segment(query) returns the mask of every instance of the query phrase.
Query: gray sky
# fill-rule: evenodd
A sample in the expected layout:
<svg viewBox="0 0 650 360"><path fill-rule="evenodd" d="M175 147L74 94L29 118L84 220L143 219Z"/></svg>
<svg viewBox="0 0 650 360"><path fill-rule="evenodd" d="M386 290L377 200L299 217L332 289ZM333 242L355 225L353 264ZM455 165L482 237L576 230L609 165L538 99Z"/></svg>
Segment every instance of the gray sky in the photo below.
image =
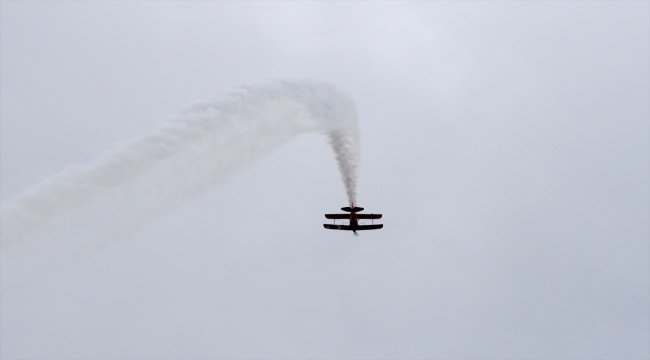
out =
<svg viewBox="0 0 650 360"><path fill-rule="evenodd" d="M153 129L194 100L272 75L296 75L330 81L354 97L360 117L362 155L358 192L359 205L384 216L385 229L355 236L322 229L323 215L346 205L345 193L331 151L320 134L305 134L194 201L154 221L130 237L89 254L38 283L2 297L0 305L0 357L7 358L646 358L650 357L649 138L650 39L649 2L50 2L2 1L0 17L1 198L3 202L67 165L90 163L115 144Z"/></svg>

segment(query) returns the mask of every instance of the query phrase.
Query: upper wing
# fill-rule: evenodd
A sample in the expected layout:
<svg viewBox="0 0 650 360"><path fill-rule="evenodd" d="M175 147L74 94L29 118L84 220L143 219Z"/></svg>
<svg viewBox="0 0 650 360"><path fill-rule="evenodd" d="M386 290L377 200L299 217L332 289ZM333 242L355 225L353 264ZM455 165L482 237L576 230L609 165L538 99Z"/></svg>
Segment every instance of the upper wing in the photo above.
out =
<svg viewBox="0 0 650 360"><path fill-rule="evenodd" d="M325 217L328 219L350 219L350 214L325 214Z"/></svg>
<svg viewBox="0 0 650 360"><path fill-rule="evenodd" d="M356 214L356 218L359 219L378 219L382 218L382 214Z"/></svg>

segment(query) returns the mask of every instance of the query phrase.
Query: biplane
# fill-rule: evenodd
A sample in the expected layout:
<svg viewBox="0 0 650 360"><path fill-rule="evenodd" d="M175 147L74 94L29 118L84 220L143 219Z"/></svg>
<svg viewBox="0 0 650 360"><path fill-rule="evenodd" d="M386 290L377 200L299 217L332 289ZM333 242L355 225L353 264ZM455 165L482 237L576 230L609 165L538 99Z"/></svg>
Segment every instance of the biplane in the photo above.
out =
<svg viewBox="0 0 650 360"><path fill-rule="evenodd" d="M350 213L348 214L325 214L325 218L334 220L334 224L323 224L325 229L353 231L355 235L359 235L356 232L360 230L374 230L383 228L383 224L374 224L374 220L382 218L382 214L358 214L356 213L364 210L364 208L353 206L351 207L344 207L340 209ZM372 220L372 225L359 225L359 220ZM337 225L335 220L347 220L350 222L346 225Z"/></svg>

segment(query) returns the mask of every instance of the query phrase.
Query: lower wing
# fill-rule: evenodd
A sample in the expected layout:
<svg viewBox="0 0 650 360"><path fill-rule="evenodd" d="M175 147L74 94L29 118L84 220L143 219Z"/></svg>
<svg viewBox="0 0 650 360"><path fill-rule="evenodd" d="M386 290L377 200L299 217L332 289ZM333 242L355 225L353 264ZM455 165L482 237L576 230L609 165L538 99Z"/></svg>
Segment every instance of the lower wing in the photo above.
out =
<svg viewBox="0 0 650 360"><path fill-rule="evenodd" d="M379 229L383 228L383 224L371 225L363 225L352 228L354 227L350 227L352 226L344 225L322 224L326 229L339 230L357 231L362 230L370 230Z"/></svg>
<svg viewBox="0 0 650 360"><path fill-rule="evenodd" d="M356 230L372 230L379 229L383 228L383 224L378 224L374 225L361 225L356 228Z"/></svg>
<svg viewBox="0 0 650 360"><path fill-rule="evenodd" d="M342 225L324 224L323 225L326 229L339 230L353 230L352 226Z"/></svg>

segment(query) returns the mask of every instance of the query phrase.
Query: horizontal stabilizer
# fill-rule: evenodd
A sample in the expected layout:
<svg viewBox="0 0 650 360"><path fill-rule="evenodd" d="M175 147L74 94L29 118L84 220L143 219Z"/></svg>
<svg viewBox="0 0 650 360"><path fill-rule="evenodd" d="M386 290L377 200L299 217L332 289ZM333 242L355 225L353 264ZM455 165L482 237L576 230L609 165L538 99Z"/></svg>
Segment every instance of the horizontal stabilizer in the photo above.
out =
<svg viewBox="0 0 650 360"><path fill-rule="evenodd" d="M345 207L341 208L341 210L349 212L358 212L364 210L364 208L358 207L351 208L349 207Z"/></svg>
<svg viewBox="0 0 650 360"><path fill-rule="evenodd" d="M356 214L356 218L359 219L378 219L382 218L382 214Z"/></svg>
<svg viewBox="0 0 650 360"><path fill-rule="evenodd" d="M325 214L325 217L328 219L350 219L350 214Z"/></svg>

